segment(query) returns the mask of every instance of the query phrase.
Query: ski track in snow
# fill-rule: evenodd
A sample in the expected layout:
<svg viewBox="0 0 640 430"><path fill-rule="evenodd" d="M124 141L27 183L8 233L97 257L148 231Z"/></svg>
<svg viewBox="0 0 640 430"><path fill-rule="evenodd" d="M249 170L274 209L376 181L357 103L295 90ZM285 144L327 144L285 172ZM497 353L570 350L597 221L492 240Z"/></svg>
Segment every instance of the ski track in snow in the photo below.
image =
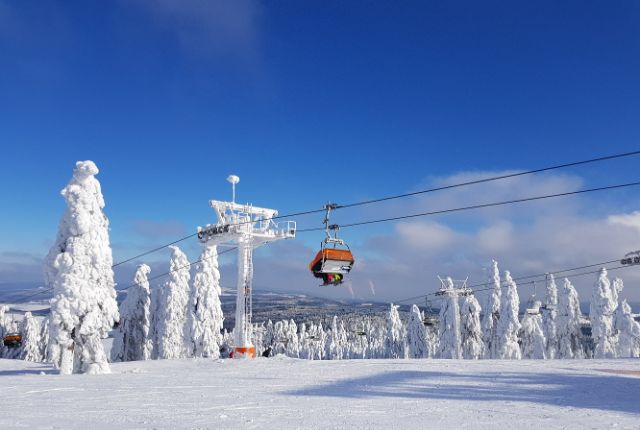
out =
<svg viewBox="0 0 640 430"><path fill-rule="evenodd" d="M233 428L254 429L273 428L434 428L479 428L566 429L601 428L640 429L640 377L632 373L640 370L640 361L636 359L606 360L524 360L520 361L408 360L371 360L309 361L278 357L248 361L216 360L164 360L113 364L111 375L56 375L48 365L0 359L0 379L1 429L32 428L110 429L115 428Z"/></svg>

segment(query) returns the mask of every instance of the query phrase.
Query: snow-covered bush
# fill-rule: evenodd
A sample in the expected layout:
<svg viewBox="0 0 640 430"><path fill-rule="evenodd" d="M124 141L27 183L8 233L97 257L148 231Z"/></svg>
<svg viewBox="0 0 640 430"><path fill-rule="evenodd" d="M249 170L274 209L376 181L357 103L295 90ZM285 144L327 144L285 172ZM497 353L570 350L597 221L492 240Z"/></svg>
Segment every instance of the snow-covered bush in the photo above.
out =
<svg viewBox="0 0 640 430"><path fill-rule="evenodd" d="M54 297L51 302L50 329L50 353L53 363L63 374L74 373L109 373L109 368L102 341L119 318L112 269L113 264L108 232L109 221L103 212L105 204L99 183L95 177L99 170L92 161L78 161L71 180L61 193L67 204L67 209L60 222L56 240L47 257L44 270L46 284L53 288Z"/></svg>

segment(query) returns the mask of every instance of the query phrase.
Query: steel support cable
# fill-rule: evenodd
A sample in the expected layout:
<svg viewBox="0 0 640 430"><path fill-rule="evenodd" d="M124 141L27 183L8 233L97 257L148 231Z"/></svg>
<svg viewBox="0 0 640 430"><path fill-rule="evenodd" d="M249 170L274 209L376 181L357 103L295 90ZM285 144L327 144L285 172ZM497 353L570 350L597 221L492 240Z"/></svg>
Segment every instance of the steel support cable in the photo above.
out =
<svg viewBox="0 0 640 430"><path fill-rule="evenodd" d="M640 155L640 150L636 151L632 151L573 162L560 164L521 172L491 177L439 187L422 190L414 192L395 195L336 206L336 209L347 208L371 204L428 193L484 183L538 173L593 163ZM196 232L171 242L165 245L152 249L119 262L113 265L114 268L163 249L167 247L197 236ZM325 208L304 211L288 214L276 216L265 220L273 220L297 216L301 216L325 212ZM248 223L244 222L237 225Z"/></svg>

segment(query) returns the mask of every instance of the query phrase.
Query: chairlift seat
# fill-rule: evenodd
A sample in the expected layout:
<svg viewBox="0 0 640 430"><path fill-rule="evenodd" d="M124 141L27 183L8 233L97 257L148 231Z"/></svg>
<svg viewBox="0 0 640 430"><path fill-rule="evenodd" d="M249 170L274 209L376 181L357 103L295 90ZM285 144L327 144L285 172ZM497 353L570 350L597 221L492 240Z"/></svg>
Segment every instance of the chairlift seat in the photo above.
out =
<svg viewBox="0 0 640 430"><path fill-rule="evenodd" d="M21 346L22 344L22 337L20 334L16 333L11 333L6 335L5 334L3 341L5 347L12 348L16 348Z"/></svg>
<svg viewBox="0 0 640 430"><path fill-rule="evenodd" d="M315 257L309 265L309 269L313 272L314 276L318 278L322 278L324 274L330 273L339 274L348 274L354 265L354 259L351 250L335 248L323 248L317 253Z"/></svg>

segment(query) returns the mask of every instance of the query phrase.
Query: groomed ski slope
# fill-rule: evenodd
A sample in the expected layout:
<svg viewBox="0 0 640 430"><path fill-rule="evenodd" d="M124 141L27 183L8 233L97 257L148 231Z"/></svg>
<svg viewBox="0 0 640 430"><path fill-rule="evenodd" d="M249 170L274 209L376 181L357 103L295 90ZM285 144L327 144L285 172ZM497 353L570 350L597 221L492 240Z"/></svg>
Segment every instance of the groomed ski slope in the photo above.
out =
<svg viewBox="0 0 640 430"><path fill-rule="evenodd" d="M507 428L530 429L640 428L640 360L564 360L536 361L391 360L308 361L278 357L248 361L218 360L164 360L113 364L111 375L54 375L50 366L14 360L0 360L0 428L77 428L88 429L139 428L253 428L257 429L342 428L391 428L406 429L429 428Z"/></svg>

